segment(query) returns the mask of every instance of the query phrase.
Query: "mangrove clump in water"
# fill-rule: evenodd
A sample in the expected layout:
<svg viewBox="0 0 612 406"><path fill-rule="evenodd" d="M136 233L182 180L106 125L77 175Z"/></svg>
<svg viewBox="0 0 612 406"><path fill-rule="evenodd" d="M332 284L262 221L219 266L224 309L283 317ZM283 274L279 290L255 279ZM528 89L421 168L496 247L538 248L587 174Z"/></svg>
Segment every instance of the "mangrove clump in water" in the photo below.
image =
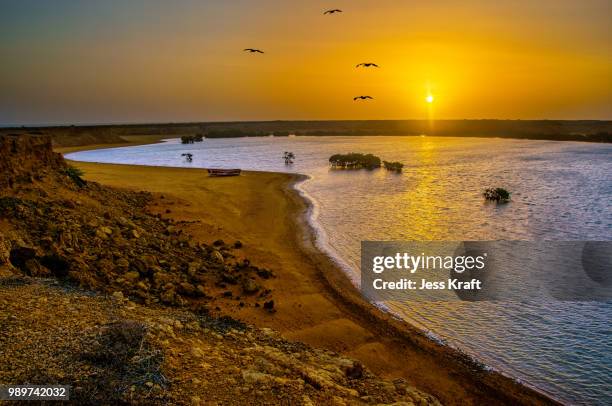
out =
<svg viewBox="0 0 612 406"><path fill-rule="evenodd" d="M329 162L332 168L349 169L375 169L381 167L381 162L380 158L372 154L350 153L348 154L334 154L329 158Z"/></svg>

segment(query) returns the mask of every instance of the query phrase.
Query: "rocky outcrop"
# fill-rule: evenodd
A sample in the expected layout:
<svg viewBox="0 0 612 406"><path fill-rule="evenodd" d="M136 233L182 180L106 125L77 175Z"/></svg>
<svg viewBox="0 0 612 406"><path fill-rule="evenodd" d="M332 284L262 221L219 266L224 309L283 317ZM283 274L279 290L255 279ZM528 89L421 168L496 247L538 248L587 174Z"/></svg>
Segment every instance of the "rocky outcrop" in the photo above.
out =
<svg viewBox="0 0 612 406"><path fill-rule="evenodd" d="M51 136L5 135L0 135L0 190L6 188L10 188L20 183L31 183L36 179L40 179L46 175L50 170L56 170L66 166L65 162L60 154L53 152Z"/></svg>
<svg viewBox="0 0 612 406"><path fill-rule="evenodd" d="M270 272L235 257L233 248L225 244L209 245L196 242L187 234L178 229L171 220L149 214L145 209L150 196L146 193L130 192L106 188L91 182L80 188L68 179L61 187L56 186L61 195L73 194L78 200L68 200L45 191L46 195L33 198L35 186L10 196L0 196L0 219L7 219L19 233L24 243L12 241L9 256L10 264L29 276L54 276L71 281L85 288L109 293L120 292L136 301L150 303L160 302L169 305L203 305L220 292L231 292L225 297L242 299L235 305L249 306L266 301L270 293L261 287Z"/></svg>
<svg viewBox="0 0 612 406"><path fill-rule="evenodd" d="M147 206L152 197L149 193L120 190L85 181L80 176L80 171L67 165L61 156L52 151L50 138L42 136L2 136L0 146L4 158L0 163L0 172L5 183L0 190L0 220L10 225L13 230L10 235L0 235L0 266L17 270L27 276L38 277L53 276L91 290L121 294L141 303L160 303L173 306L187 306L203 310L209 307L216 297L240 307L255 306L265 308L264 303L270 299L270 291L264 288L263 281L273 276L272 271L254 266L247 260L239 258L233 253L237 249L219 239L209 246L195 241L172 220L149 213Z"/></svg>
<svg viewBox="0 0 612 406"><path fill-rule="evenodd" d="M6 238L2 232L0 232L0 268L12 268L12 264L10 262L10 250L9 243Z"/></svg>

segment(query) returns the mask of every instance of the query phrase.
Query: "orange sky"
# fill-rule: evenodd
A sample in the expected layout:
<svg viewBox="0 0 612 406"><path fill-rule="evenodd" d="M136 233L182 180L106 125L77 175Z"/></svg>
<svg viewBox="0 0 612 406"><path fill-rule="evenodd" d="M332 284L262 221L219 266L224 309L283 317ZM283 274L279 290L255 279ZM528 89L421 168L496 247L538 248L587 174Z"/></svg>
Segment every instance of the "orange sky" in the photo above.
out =
<svg viewBox="0 0 612 406"><path fill-rule="evenodd" d="M0 51L3 56L0 68L0 124L141 122L296 119L402 119L427 118L431 107L434 118L612 119L612 4L608 1L449 1L399 1L385 0L291 1L251 0L215 1L161 1L49 2L0 0L3 12L0 16ZM378 62L380 69L354 69L357 62ZM374 101L352 102L353 95L373 95ZM242 53L247 46L264 49L265 55ZM336 7L345 12L325 17L321 11ZM431 106L424 101L429 89L436 99Z"/></svg>

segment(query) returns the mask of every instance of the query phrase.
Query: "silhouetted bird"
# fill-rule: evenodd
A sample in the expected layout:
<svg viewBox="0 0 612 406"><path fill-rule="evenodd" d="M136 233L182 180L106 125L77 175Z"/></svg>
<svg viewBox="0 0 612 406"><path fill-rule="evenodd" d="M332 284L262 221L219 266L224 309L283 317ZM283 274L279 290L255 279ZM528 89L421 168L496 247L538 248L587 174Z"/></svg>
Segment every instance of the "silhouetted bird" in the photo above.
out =
<svg viewBox="0 0 612 406"><path fill-rule="evenodd" d="M255 53L259 53L263 54L264 52L258 49L248 48L244 49L245 52Z"/></svg>
<svg viewBox="0 0 612 406"><path fill-rule="evenodd" d="M360 99L363 100L369 99L373 99L373 97L369 96L356 96L358 97L354 97L353 100L356 101Z"/></svg>
<svg viewBox="0 0 612 406"><path fill-rule="evenodd" d="M344 12L342 10L338 9L332 9L325 11L324 14L331 14Z"/></svg>
<svg viewBox="0 0 612 406"><path fill-rule="evenodd" d="M358 68L359 67L374 67L378 68L380 66L375 63L361 63L355 66Z"/></svg>

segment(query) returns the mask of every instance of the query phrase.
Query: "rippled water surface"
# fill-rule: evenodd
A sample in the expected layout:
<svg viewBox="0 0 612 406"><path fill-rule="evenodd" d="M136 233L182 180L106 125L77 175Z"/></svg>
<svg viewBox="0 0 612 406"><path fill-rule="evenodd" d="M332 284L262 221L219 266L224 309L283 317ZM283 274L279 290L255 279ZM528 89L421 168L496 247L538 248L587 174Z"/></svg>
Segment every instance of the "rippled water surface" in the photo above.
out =
<svg viewBox="0 0 612 406"><path fill-rule="evenodd" d="M338 260L356 283L359 277L360 240L612 240L612 145L568 142L462 138L410 137L267 137L263 138L211 139L191 145L182 145L175 139L160 144L79 152L68 155L71 160L168 166L235 168L308 174L311 178L298 187L315 203L313 222L320 232L320 245ZM533 303L452 302L412 305L398 302L384 303L390 311L416 324L489 365L571 402L590 404L612 404L612 303L543 302L535 298ZM385 160L405 162L404 174L393 174L383 170L367 171L330 170L326 162L331 154L349 152L372 152ZM487 186L501 186L513 192L511 204L501 205L484 203L480 192ZM283 151L292 151L298 157L293 165L285 167L282 158ZM194 153L193 163L187 163L180 155L186 152Z"/></svg>

